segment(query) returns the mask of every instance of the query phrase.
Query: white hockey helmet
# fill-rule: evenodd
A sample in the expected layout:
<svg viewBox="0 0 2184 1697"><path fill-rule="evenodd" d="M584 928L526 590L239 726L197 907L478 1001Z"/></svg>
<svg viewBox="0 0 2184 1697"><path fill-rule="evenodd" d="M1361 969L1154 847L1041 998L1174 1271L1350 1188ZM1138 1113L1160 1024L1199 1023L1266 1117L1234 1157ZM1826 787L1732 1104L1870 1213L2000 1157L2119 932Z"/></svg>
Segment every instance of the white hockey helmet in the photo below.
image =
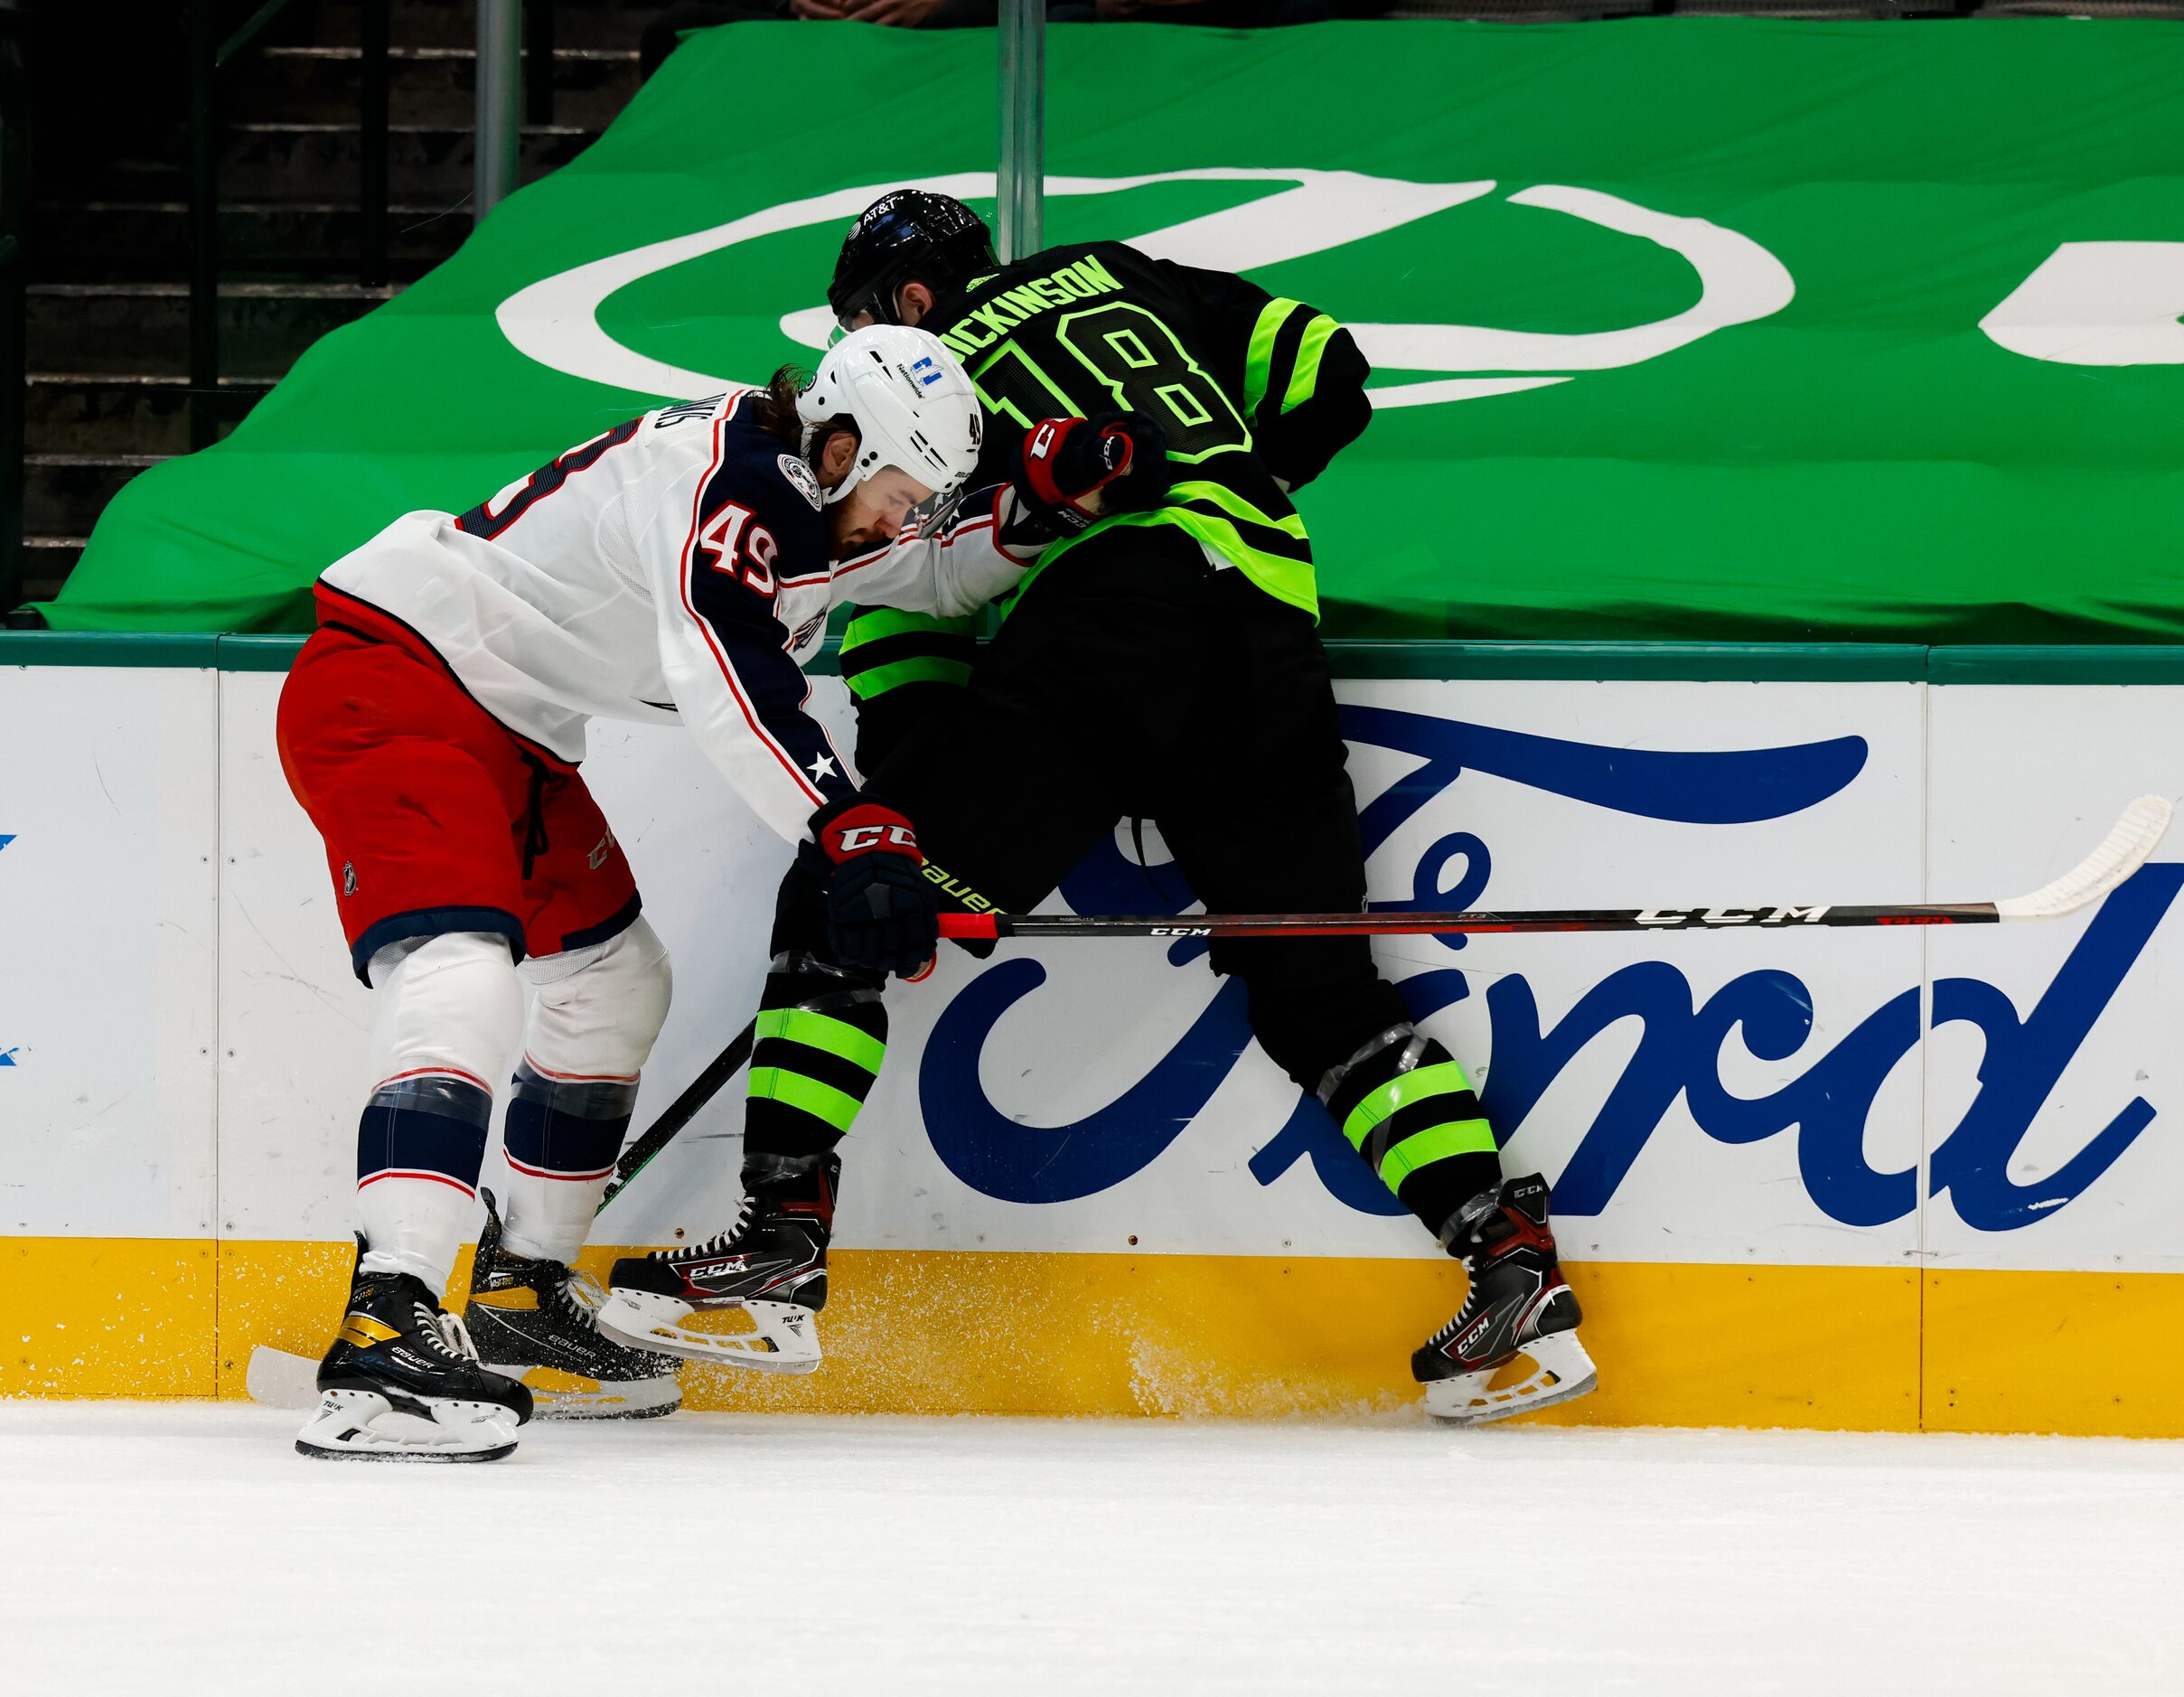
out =
<svg viewBox="0 0 2184 1697"><path fill-rule="evenodd" d="M843 482L826 495L830 504L844 498L857 484L882 466L895 465L943 499L958 491L970 477L979 457L983 424L977 391L958 359L933 334L914 327L876 324L849 333L828 350L797 404L808 451L816 431L835 417L848 416L856 422L860 438L858 455Z"/></svg>

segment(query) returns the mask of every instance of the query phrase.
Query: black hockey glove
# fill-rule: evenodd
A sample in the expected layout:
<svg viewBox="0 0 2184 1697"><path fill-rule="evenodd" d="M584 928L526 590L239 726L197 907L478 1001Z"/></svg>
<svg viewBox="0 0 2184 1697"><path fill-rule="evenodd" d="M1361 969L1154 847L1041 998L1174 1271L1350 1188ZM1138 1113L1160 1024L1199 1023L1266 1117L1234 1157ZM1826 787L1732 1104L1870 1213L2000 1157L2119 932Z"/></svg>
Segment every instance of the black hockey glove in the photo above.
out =
<svg viewBox="0 0 2184 1697"><path fill-rule="evenodd" d="M823 884L827 902L829 939L841 964L907 976L917 973L933 956L938 944L937 893L922 873L923 860L911 823L894 810L851 797L821 809L811 820L811 839L800 846L799 856Z"/></svg>
<svg viewBox="0 0 2184 1697"><path fill-rule="evenodd" d="M1083 418L1044 418L1026 435L1018 446L1010 481L1019 498L1065 533L1082 532L1101 517L1119 512L1148 511L1161 504L1169 482L1166 434L1157 420L1139 413L1107 412Z"/></svg>

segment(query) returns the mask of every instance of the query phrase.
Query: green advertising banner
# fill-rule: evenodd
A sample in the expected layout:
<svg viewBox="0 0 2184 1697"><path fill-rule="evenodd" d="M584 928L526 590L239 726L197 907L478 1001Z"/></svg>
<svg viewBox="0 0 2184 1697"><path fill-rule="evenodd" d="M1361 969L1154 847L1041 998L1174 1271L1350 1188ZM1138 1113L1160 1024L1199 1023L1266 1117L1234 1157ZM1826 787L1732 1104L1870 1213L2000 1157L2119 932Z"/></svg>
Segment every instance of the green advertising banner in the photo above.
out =
<svg viewBox="0 0 2184 1697"><path fill-rule="evenodd" d="M1236 270L1350 323L1376 369L1373 426L1300 500L1316 539L1329 633L1490 639L1879 640L1996 642L2184 642L2184 24L2023 19L1863 24L1669 19L1566 27L1383 23L1233 34L1154 26L1057 27L1049 46L1047 238L1129 239L1155 253ZM992 35L740 24L692 38L590 152L497 211L449 263L384 308L318 343L227 444L145 473L111 507L49 619L69 629L303 629L314 574L406 509L463 510L560 450L641 409L811 360L826 330L822 287L849 217L886 187L923 181L991 209L995 124Z"/></svg>

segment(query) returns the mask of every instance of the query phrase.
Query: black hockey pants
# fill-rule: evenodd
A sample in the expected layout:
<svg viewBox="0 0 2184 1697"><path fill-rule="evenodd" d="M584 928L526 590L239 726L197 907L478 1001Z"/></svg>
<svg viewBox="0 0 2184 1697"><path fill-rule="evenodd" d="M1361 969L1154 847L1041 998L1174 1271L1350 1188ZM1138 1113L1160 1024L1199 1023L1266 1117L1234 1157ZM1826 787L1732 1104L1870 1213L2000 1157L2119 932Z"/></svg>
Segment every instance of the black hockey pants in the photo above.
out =
<svg viewBox="0 0 2184 1697"><path fill-rule="evenodd" d="M1356 911L1366 886L1355 810L1325 653L1309 615L1267 595L1234 569L1216 569L1179 530L1158 526L1114 528L1064 556L1032 586L975 664L969 686L935 708L868 779L863 792L911 820L932 867L1005 912L1029 912L1120 819L1154 820L1185 879L1211 912ZM1469 1088L1440 1046L1411 1034L1401 999L1376 970L1364 938L1215 941L1210 964L1246 981L1249 1020L1263 1049L1303 1089L1321 1092L1353 1141L1413 1211L1437 1228L1464 1199L1498 1182L1498 1161ZM799 867L782 886L765 1006L776 1011L849 989L827 945L819 885ZM801 1155L832 1145L848 1119L784 1101L754 1096L745 1154ZM807 1043L765 1050L764 1025L755 1067L802 1072L861 1102L847 1042L822 1056Z"/></svg>

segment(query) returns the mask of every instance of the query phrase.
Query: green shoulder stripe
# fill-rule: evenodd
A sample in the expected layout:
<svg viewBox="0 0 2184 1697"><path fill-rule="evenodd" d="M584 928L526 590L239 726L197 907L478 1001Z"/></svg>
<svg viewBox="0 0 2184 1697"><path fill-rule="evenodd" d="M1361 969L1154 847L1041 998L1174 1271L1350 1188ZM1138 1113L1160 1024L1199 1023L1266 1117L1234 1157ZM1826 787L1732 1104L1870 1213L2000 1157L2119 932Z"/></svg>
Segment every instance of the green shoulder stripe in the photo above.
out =
<svg viewBox="0 0 2184 1697"><path fill-rule="evenodd" d="M1271 368L1277 338L1290 314L1301 308L1302 303L1288 298L1275 298L1263 308L1255 323L1247 347L1242 413L1247 417L1253 417L1269 391L1271 380Z"/></svg>
<svg viewBox="0 0 2184 1697"><path fill-rule="evenodd" d="M1311 399L1315 392L1323 352L1328 340L1339 326L1331 316L1322 314L1313 318L1304 331L1280 408L1285 413Z"/></svg>
<svg viewBox="0 0 2184 1697"><path fill-rule="evenodd" d="M1246 532L1255 530L1286 548L1294 547L1285 526L1265 527L1205 510L1205 502L1191 506L1170 506L1146 512L1127 513L1105 519L1084 532L1049 547L1020 583L1018 595L1026 593L1040 574L1074 546L1112 526L1175 525L1233 566L1261 591L1318 619L1315 569L1308 558L1293 558L1253 546Z"/></svg>
<svg viewBox="0 0 2184 1697"><path fill-rule="evenodd" d="M1301 541L1307 539L1307 530L1301 514L1294 511L1279 518L1268 514L1225 484L1205 480L1185 480L1171 483L1168 492L1170 500L1192 503L1208 503L1238 520L1279 530Z"/></svg>

